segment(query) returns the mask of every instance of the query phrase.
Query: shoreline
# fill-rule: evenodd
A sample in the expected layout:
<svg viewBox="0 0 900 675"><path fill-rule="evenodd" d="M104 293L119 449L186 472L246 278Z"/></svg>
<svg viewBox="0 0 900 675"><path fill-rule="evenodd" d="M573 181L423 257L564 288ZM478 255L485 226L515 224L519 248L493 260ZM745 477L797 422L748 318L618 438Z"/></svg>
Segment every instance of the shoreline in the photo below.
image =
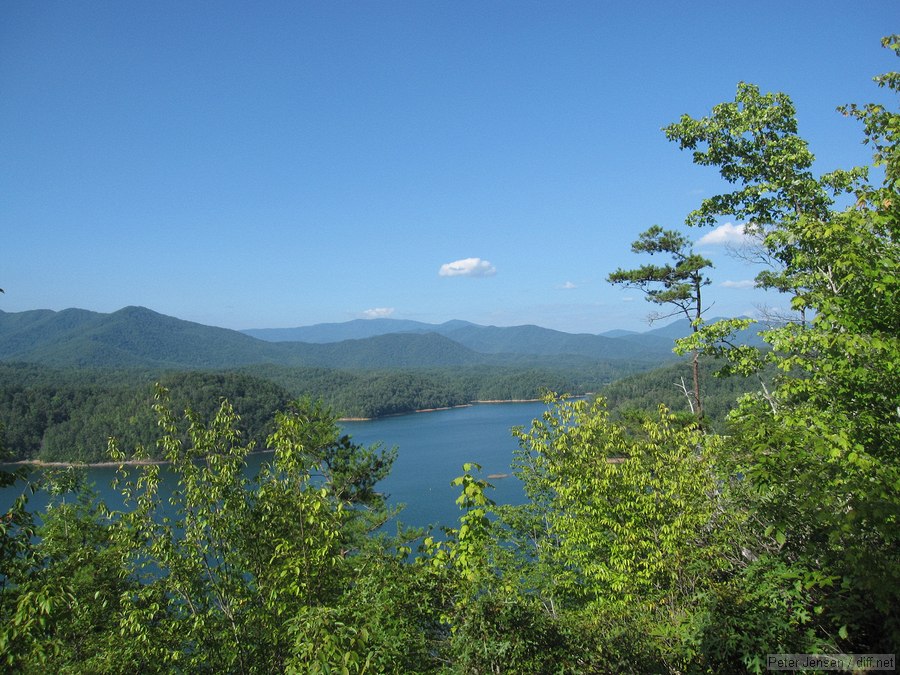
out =
<svg viewBox="0 0 900 675"><path fill-rule="evenodd" d="M166 460L125 460L121 462L104 461L91 463L58 461L45 461L37 459L28 459L6 462L0 462L0 469L7 466L18 467L33 466L39 468L64 468L73 467L96 468L116 468L120 466L134 467L152 465L162 465L171 464ZM542 401L541 397L531 399L505 399L475 400L468 403L449 406L419 409L376 417L346 417L338 418L336 422L364 422L393 417L423 413L436 412L469 407L480 404L501 404L534 403ZM269 450L259 450L254 452L266 452Z"/></svg>
<svg viewBox="0 0 900 675"><path fill-rule="evenodd" d="M458 405L447 405L440 408L420 408L416 410L410 410L400 413L392 413L378 417L338 417L337 422L373 422L376 420L384 420L390 417L400 417L404 415L414 415L421 412L439 412L442 410L454 410L457 408L471 408L473 403L461 403Z"/></svg>
<svg viewBox="0 0 900 675"><path fill-rule="evenodd" d="M434 412L460 408L471 407L473 403L468 403L452 406L418 409L409 411L393 413L376 417L342 417L335 420L338 422L363 422L372 421L394 417L409 415L420 413Z"/></svg>
<svg viewBox="0 0 900 675"><path fill-rule="evenodd" d="M171 464L166 460L125 460L121 462L106 461L89 463L81 462L51 461L47 461L36 459L27 459L0 463L0 468L14 466L22 467L27 466L57 468L67 468L71 467L86 468L116 468L120 466L139 466L160 465Z"/></svg>
<svg viewBox="0 0 900 675"><path fill-rule="evenodd" d="M480 404L503 404L534 403L541 402L543 398L530 398L526 399L497 399L475 400L466 403L448 406L418 409L403 412L393 413L376 417L342 417L337 419L338 422L356 422L373 421L393 417L423 413L436 412L455 409L471 407Z"/></svg>
<svg viewBox="0 0 900 675"><path fill-rule="evenodd" d="M531 403L540 402L544 399L540 398L533 398L529 399L502 399L480 400L476 400L471 403L475 404L493 404L516 403Z"/></svg>

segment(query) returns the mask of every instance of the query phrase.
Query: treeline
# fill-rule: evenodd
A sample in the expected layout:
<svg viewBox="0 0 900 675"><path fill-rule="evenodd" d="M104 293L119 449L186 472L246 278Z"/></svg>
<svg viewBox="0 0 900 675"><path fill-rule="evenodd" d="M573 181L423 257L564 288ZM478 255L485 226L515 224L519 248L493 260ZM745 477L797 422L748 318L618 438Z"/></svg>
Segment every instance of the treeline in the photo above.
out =
<svg viewBox="0 0 900 675"><path fill-rule="evenodd" d="M366 371L263 366L234 371L163 372L148 370L55 369L31 364L0 364L0 443L11 452L13 460L92 462L107 461L107 439L117 435L126 447L143 446L152 457L157 457L160 433L150 405L156 381L168 389L175 410L191 409L202 417L210 415L223 398L231 402L240 418L240 432L255 445L261 445L271 431L274 412L284 409L290 400L307 397L322 401L341 417L372 418L424 409L455 406L478 400L537 399L549 390L577 394L596 390L626 368L599 363L595 367L554 371L508 367L472 367L453 369Z"/></svg>
<svg viewBox="0 0 900 675"><path fill-rule="evenodd" d="M481 400L506 400L537 399L549 391L579 394L596 391L618 378L648 367L645 363L619 363L590 362L577 365L563 365L554 369L516 366L472 366L407 370L342 370L307 368L286 368L278 366L260 366L242 370L276 383L296 397L307 396L321 400L341 416L371 418L420 410L453 406Z"/></svg>

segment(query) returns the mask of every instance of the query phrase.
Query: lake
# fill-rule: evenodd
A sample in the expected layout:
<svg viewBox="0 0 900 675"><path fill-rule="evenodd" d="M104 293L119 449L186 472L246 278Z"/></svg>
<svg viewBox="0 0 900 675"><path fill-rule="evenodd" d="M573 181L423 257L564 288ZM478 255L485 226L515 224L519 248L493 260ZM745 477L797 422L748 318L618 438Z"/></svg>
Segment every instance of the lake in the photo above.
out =
<svg viewBox="0 0 900 675"><path fill-rule="evenodd" d="M472 406L355 422L342 422L342 429L358 443L368 445L379 442L388 447L398 446L398 456L390 476L379 484L381 491L388 494L390 503L406 505L398 518L406 525L421 527L432 525L454 525L460 513L455 501L459 494L458 488L449 486L452 479L462 474L462 464L474 461L482 466L481 476L496 487L488 495L498 503L521 503L524 498L521 485L514 477L487 479L489 474L509 474L512 455L518 444L509 431L515 425L527 426L546 409L544 403L504 403L500 404L477 404ZM112 508L120 508L121 500L110 484L115 474L114 467L90 467L88 471L88 482L93 484L100 497ZM18 492L12 487L0 491L0 512L6 511ZM248 458L249 471L255 471L272 456L262 452ZM46 495L38 494L31 498L32 510L38 510L46 504ZM163 470L164 481L171 487L174 483L173 474ZM163 484L161 494L169 492Z"/></svg>

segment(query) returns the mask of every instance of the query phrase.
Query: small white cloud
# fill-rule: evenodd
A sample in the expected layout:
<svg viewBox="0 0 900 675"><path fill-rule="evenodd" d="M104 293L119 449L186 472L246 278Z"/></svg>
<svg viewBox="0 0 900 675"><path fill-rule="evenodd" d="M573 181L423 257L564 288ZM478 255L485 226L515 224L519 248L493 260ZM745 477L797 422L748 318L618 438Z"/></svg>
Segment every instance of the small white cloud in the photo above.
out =
<svg viewBox="0 0 900 675"><path fill-rule="evenodd" d="M622 302L630 302L634 301L635 298L631 296L627 296L622 298Z"/></svg>
<svg viewBox="0 0 900 675"><path fill-rule="evenodd" d="M439 275L448 277L455 276L484 277L496 275L496 268L489 261L474 257L459 260L444 264L440 268Z"/></svg>
<svg viewBox="0 0 900 675"><path fill-rule="evenodd" d="M745 230L745 226L742 224L735 225L731 223L724 223L701 237L697 242L698 245L727 245L738 246L748 244L752 239Z"/></svg>
<svg viewBox="0 0 900 675"><path fill-rule="evenodd" d="M756 284L754 280L743 280L735 281L728 280L719 284L723 287L728 288L742 289L747 288L753 288Z"/></svg>
<svg viewBox="0 0 900 675"><path fill-rule="evenodd" d="M384 318L391 316L395 310L394 308L388 308L382 307L380 308L374 308L368 309L363 312L363 317L367 319Z"/></svg>
<svg viewBox="0 0 900 675"><path fill-rule="evenodd" d="M574 283L570 281L566 281L566 282L560 285L556 286L557 289L568 290L577 288L578 286Z"/></svg>

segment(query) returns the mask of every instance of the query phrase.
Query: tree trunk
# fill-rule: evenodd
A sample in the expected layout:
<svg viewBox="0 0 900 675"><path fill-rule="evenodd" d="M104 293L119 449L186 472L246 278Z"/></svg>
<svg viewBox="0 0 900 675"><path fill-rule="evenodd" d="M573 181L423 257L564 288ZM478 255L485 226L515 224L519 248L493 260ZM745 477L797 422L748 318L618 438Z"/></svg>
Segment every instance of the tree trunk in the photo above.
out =
<svg viewBox="0 0 900 675"><path fill-rule="evenodd" d="M692 364L693 388L693 395L698 418L703 419L703 409L701 401L700 390L699 356L699 352L695 350L693 353Z"/></svg>
<svg viewBox="0 0 900 675"><path fill-rule="evenodd" d="M698 419L702 421L704 416L700 390L699 351L693 350L692 357L693 393L695 401ZM692 323L692 331L695 333L699 331L702 314L702 302L701 291L703 282L701 277L696 276L694 280L695 314L694 320Z"/></svg>

